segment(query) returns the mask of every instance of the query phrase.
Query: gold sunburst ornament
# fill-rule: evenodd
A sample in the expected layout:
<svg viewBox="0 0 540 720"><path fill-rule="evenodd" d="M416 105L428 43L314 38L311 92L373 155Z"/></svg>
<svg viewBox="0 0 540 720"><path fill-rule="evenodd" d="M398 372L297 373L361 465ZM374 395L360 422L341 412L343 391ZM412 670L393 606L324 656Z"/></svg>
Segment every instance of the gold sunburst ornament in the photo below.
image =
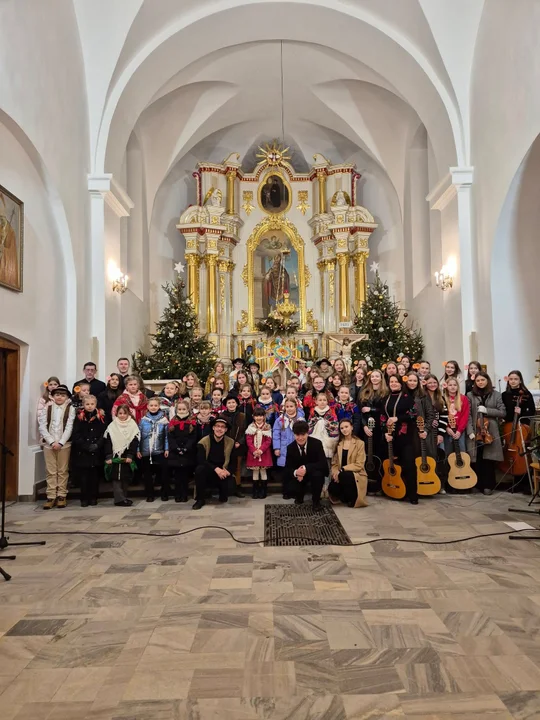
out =
<svg viewBox="0 0 540 720"><path fill-rule="evenodd" d="M284 148L279 144L277 140L273 140L272 144L266 143L263 147L259 147L260 152L256 154L257 159L263 160L270 166L277 166L283 163L282 162L291 160L291 157L287 154L290 147Z"/></svg>

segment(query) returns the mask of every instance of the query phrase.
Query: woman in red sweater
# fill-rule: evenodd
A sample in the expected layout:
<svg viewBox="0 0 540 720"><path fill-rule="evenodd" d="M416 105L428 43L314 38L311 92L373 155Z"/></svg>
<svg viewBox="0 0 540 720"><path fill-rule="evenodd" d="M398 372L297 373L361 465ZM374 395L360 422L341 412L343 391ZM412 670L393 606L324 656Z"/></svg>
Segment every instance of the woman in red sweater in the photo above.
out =
<svg viewBox="0 0 540 720"><path fill-rule="evenodd" d="M469 416L470 406L468 398L460 392L460 386L457 377L449 376L446 382L446 386L443 392L444 400L448 409L449 417L454 416L456 424L455 431L448 425L444 439L445 450L447 455L454 451L452 440L455 439L459 441L459 447L462 452L466 451L465 443L466 431Z"/></svg>

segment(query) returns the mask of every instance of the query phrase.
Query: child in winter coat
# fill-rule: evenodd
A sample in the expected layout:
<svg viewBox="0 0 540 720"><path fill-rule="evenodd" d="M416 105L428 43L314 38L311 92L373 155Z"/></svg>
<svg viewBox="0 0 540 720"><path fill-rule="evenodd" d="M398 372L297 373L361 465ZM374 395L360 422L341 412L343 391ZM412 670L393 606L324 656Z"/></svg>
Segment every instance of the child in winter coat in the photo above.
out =
<svg viewBox="0 0 540 720"><path fill-rule="evenodd" d="M197 421L190 414L189 401L179 400L176 405L175 415L169 424L169 453L168 462L171 479L174 484L175 502L187 502L189 480L193 473L196 457L195 449L197 438L195 426Z"/></svg>
<svg viewBox="0 0 540 720"><path fill-rule="evenodd" d="M74 422L72 437L72 449L71 458L72 468L79 475L81 494L81 507L96 506L99 489L99 481L103 474L103 459L104 433L106 428L104 411L97 408L97 397L88 394L83 401L83 408L78 412Z"/></svg>
<svg viewBox="0 0 540 720"><path fill-rule="evenodd" d="M351 400L350 394L350 390L348 386L342 385L337 392L337 400L333 409L335 410L338 421L345 419L349 419L353 427L353 432L356 437L360 437L362 425L362 417L356 403Z"/></svg>
<svg viewBox="0 0 540 720"><path fill-rule="evenodd" d="M270 426L266 421L266 413L263 407L256 407L253 412L253 421L246 430L245 437L246 435L247 452L246 465L247 469L252 470L253 478L253 498L265 498L267 485L267 469L272 467L273 463L271 450L272 438L272 431Z"/></svg>
<svg viewBox="0 0 540 720"><path fill-rule="evenodd" d="M239 411L245 415L245 426L247 427L253 421L253 411L256 405L256 402L253 397L253 390L252 385L246 384L241 387L239 395Z"/></svg>
<svg viewBox="0 0 540 720"><path fill-rule="evenodd" d="M112 410L112 416L115 417L119 406L124 405L128 407L130 413L138 425L147 412L147 398L141 390L141 380L136 376L130 375L125 380L125 391L115 400Z"/></svg>
<svg viewBox="0 0 540 720"><path fill-rule="evenodd" d="M313 409L308 421L309 427L309 434L318 439L322 442L325 454L329 462L329 470L332 458L339 439L339 426L336 414L333 408L330 407L326 393L321 393L316 396L316 405ZM328 477L325 483L325 488L326 492L323 491L323 496L327 496L327 485L329 482Z"/></svg>
<svg viewBox="0 0 540 720"><path fill-rule="evenodd" d="M115 506L130 506L134 503L127 497L128 486L134 474L135 460L140 439L140 433L139 428L131 415L127 404L117 407L117 413L105 431L104 440L105 459L106 467L105 472L107 479L112 480L114 501Z"/></svg>
<svg viewBox="0 0 540 720"><path fill-rule="evenodd" d="M76 385L74 389L74 393L71 399L71 404L77 414L83 409L83 403L84 399L90 395L90 390L91 388L89 382L84 381Z"/></svg>
<svg viewBox="0 0 540 720"><path fill-rule="evenodd" d="M231 474L234 478L234 492L235 496L241 498L245 497L241 487L241 471L242 459L245 455L246 446L245 441L246 416L238 410L239 402L238 398L234 395L228 395L225 402L226 410L220 415L228 421L229 425L226 435L234 441L234 447L232 451L229 466Z"/></svg>
<svg viewBox="0 0 540 720"><path fill-rule="evenodd" d="M221 388L213 388L210 401L211 405L212 416L216 417L226 410L223 400L223 392Z"/></svg>
<svg viewBox="0 0 540 720"><path fill-rule="evenodd" d="M270 389L263 385L258 399L257 406L261 408L265 411L266 419L270 426L272 427L276 417L279 413L279 408L272 399L272 394ZM252 417L255 417L254 413Z"/></svg>
<svg viewBox="0 0 540 720"><path fill-rule="evenodd" d="M174 416L175 412L175 405L180 397L177 384L173 382L167 382L159 396L161 400L161 408L164 412L171 420Z"/></svg>
<svg viewBox="0 0 540 720"><path fill-rule="evenodd" d="M139 427L141 435L137 457L142 460L142 468L147 502L154 502L154 476L156 476L157 484L161 483L161 497L162 501L168 500L167 489L167 471L166 460L168 456L168 418L160 408L161 402L159 396L148 399L147 413L141 421Z"/></svg>
<svg viewBox="0 0 540 720"><path fill-rule="evenodd" d="M274 454L277 459L277 464L279 468L285 467L287 450L288 445L294 441L294 434L292 428L296 421L305 419L304 413L302 409L298 407L296 400L292 398L285 398L283 410L275 422L273 428L273 440ZM288 491L285 482L285 475L283 472L283 499L289 499L293 496Z"/></svg>
<svg viewBox="0 0 540 720"><path fill-rule="evenodd" d="M279 407L283 401L283 395L277 386L275 380L271 375L264 380L264 386L270 389L272 397L273 402Z"/></svg>
<svg viewBox="0 0 540 720"><path fill-rule="evenodd" d="M195 425L197 443L205 437L207 437L211 433L213 417L211 411L211 405L209 401L201 401L196 418L196 427ZM193 406L192 411L193 413Z"/></svg>

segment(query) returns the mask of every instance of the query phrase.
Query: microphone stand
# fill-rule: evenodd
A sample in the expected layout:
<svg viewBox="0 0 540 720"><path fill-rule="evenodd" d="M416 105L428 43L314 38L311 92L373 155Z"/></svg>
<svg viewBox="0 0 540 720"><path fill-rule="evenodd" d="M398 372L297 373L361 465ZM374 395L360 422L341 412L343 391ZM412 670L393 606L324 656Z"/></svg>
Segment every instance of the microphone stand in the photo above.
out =
<svg viewBox="0 0 540 720"><path fill-rule="evenodd" d="M0 466L0 497L1 509L0 532L0 550L3 550L10 546L20 546L45 545L47 541L21 542L11 543L5 533L5 517L6 505L7 483L7 455L14 456L14 454L4 443L0 441L0 453L1 457ZM0 567L0 573L6 581L10 580L11 576ZM2 556L2 559L15 560L17 556Z"/></svg>

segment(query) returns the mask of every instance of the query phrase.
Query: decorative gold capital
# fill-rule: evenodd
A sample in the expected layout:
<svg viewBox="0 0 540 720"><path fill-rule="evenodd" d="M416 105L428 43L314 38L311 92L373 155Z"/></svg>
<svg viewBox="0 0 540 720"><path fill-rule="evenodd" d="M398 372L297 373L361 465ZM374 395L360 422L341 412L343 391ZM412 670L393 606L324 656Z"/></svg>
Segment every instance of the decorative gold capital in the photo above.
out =
<svg viewBox="0 0 540 720"><path fill-rule="evenodd" d="M217 264L218 260L218 256L214 254L207 254L206 257L206 261L209 267L215 267Z"/></svg>

